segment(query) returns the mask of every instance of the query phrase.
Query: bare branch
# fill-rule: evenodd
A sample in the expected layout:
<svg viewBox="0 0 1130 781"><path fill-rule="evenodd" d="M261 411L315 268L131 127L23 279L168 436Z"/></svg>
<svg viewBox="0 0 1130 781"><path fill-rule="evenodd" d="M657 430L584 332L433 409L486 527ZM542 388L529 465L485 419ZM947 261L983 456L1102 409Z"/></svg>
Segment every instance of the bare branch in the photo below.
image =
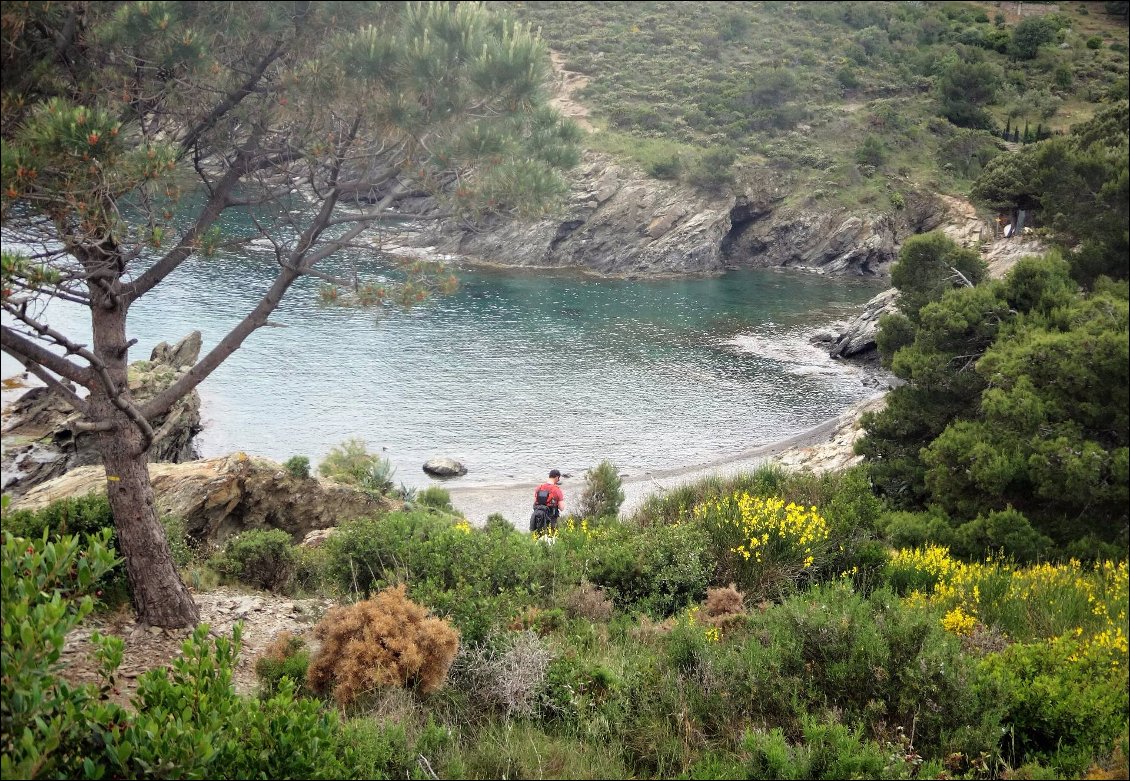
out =
<svg viewBox="0 0 1130 781"><path fill-rule="evenodd" d="M283 266L271 287L252 311L238 324L205 356L170 386L140 407L141 414L148 419L153 419L167 412L176 401L189 392L205 379L244 342L249 335L267 323L269 315L276 309L287 289L300 276L300 272L288 266Z"/></svg>
<svg viewBox="0 0 1130 781"><path fill-rule="evenodd" d="M964 274L954 267L950 266L951 269L964 285L971 288L976 287Z"/></svg>
<svg viewBox="0 0 1130 781"><path fill-rule="evenodd" d="M29 371L40 379L53 391L80 413L86 416L90 416L89 407L76 393L61 382L53 375L35 361L13 352L8 352Z"/></svg>
<svg viewBox="0 0 1130 781"><path fill-rule="evenodd" d="M251 94L271 63L280 57L286 48L281 40L277 40L244 82L236 89L231 92L185 135L180 144L180 156L182 157L195 146L198 140L226 114L246 97Z"/></svg>
<svg viewBox="0 0 1130 781"><path fill-rule="evenodd" d="M9 326L0 326L0 332L3 336L2 348L22 363L29 360L71 381L89 388L93 380L90 369L77 365L28 338Z"/></svg>

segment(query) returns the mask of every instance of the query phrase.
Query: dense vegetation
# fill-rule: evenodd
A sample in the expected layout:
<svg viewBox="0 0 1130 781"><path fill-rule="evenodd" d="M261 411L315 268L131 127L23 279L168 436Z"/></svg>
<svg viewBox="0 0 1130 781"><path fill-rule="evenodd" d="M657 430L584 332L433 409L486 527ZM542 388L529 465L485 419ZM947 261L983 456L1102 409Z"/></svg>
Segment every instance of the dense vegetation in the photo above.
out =
<svg viewBox="0 0 1130 781"><path fill-rule="evenodd" d="M934 170L935 188L964 180L981 203L999 209L1038 209L1054 252L1020 261L1003 279L989 279L978 255L935 233L908 239L893 272L902 312L884 319L878 338L884 364L905 381L864 424L863 465L823 477L768 468L729 480L712 479L652 497L629 518L617 517L624 493L614 465L605 461L588 471L576 514L545 538L518 531L498 515L476 529L454 511L445 490L396 491L388 463L352 440L335 449L318 471L394 499L397 509L342 524L320 548L297 547L281 530L245 532L213 552L195 546L174 518L163 520L174 561L196 589L216 582L337 600L309 639L283 634L257 659L258 697L236 695L230 682L241 640L193 631L173 666L145 672L126 706L112 699L124 650L120 637L95 638L101 680L68 682L59 661L66 635L97 607L119 605L129 594L109 502L96 496L3 515L1 769L4 777L729 778L1121 778L1130 770L1128 511L1130 496L1130 288L1127 283L1128 139L1125 26L1112 46L1102 4L1062 4L1062 13L1011 23L990 4L600 4L513 3L593 79L588 95L611 130L599 137L669 174L697 179L740 156L867 193L868 169L884 181ZM1073 130L997 155L1004 130L1024 124L1064 129ZM285 468L306 477L310 461L298 455ZM846 53L828 61L816 47Z"/></svg>
<svg viewBox="0 0 1130 781"><path fill-rule="evenodd" d="M4 641L3 772L8 776L352 777L585 778L890 778L1115 777L1125 775L1127 746L1127 571L1125 562L1018 564L997 556L961 561L939 547L892 548L883 540L903 518L873 495L865 468L822 477L766 469L732 481L709 481L654 498L631 519L571 517L551 538L538 539L497 518L478 530L432 501L344 525L322 548L282 550L259 532L243 534L210 560L221 565L234 554L301 560L302 574L273 585L286 593L309 588L354 605L329 611L314 632L323 642L315 652L303 638L284 634L258 659L259 699L233 694L231 676L240 637L212 640L203 628L186 640L182 660L144 674L127 708L100 700L115 684L122 640L99 639L103 683L65 684L56 661L65 633L93 608L91 595L113 563L109 531L93 536L4 537L3 598ZM23 529L67 517L67 508L50 508ZM259 587L254 571L233 575Z"/></svg>
<svg viewBox="0 0 1130 781"><path fill-rule="evenodd" d="M991 164L974 185L978 196L1005 206L1037 205L1050 214L1050 236L1064 247L1041 258L1022 259L1003 279L964 286L978 279L977 258L941 235L915 236L904 244L891 278L900 291L900 313L883 319L878 340L884 362L907 383L889 393L886 409L863 419L867 436L857 447L868 459L876 488L894 505L910 511L900 522L907 539L945 543L973 552L987 544L1029 561L1056 552L1091 558L1127 551L1130 498L1130 335L1127 304L1130 108L1124 101L1076 127L1068 137L1045 140Z"/></svg>
<svg viewBox="0 0 1130 781"><path fill-rule="evenodd" d="M538 26L550 46L563 54L565 67L590 78L578 98L592 109L601 131L590 138L592 145L636 160L652 175L723 186L736 174L740 184L757 187L767 178L789 177L792 198L835 199L846 205L894 209L908 190L964 191L985 163L1005 149L1002 140L1030 141L1089 118L1100 105L1127 95L1127 36L1125 3L1059 3L1057 13L1038 3L1022 4L1029 15L1017 17L1015 3L630 2L517 2L501 4Z"/></svg>

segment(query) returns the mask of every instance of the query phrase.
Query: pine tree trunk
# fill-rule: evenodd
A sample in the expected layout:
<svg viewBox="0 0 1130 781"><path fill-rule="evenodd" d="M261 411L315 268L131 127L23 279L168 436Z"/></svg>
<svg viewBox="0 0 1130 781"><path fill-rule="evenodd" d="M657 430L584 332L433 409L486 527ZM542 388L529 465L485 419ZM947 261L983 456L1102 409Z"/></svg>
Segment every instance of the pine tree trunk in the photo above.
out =
<svg viewBox="0 0 1130 781"><path fill-rule="evenodd" d="M124 561L138 622L169 628L194 626L199 620L199 611L177 571L164 530L158 519L152 485L149 478L146 441L141 431L128 416L114 405L108 392L92 391L89 401L98 418L115 422L116 428L100 435L99 446L107 476L107 494L117 531L119 548ZM106 367L107 373L128 400L128 351L125 333L125 308L108 309L91 307L95 351Z"/></svg>

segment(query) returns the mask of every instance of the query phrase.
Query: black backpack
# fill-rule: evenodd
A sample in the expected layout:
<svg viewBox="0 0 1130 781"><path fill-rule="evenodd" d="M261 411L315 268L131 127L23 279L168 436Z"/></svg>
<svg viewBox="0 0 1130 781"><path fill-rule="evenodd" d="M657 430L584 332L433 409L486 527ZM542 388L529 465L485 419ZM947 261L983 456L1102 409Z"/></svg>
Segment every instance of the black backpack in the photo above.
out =
<svg viewBox="0 0 1130 781"><path fill-rule="evenodd" d="M550 506L550 491L547 489L541 489L536 492L533 512L530 521L530 531L535 532L539 532L551 526L556 519L555 506Z"/></svg>

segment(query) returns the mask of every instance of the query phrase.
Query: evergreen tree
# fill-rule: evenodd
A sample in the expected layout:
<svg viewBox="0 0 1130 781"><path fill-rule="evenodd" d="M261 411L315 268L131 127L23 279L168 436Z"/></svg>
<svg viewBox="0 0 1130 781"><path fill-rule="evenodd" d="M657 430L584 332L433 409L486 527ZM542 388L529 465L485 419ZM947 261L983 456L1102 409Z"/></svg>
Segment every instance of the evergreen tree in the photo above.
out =
<svg viewBox="0 0 1130 781"><path fill-rule="evenodd" d="M138 615L144 623L171 627L195 624L198 610L177 574L155 510L145 457L153 438L153 423L265 324L293 282L306 274L348 285L316 268L320 262L352 244L410 197L429 193L444 205L438 211L471 219L486 211L504 215L535 214L547 208L566 191L559 170L576 162L578 129L545 106L545 87L551 77L546 47L529 29L496 17L477 4L288 3L175 3L174 2L5 4L2 218L7 237L30 252L3 255L3 347L83 415L76 430L95 437L107 472L107 489ZM220 217L229 209L249 205L258 209L260 230L274 245L277 276L252 310L209 352L165 391L142 405L132 400L127 376L129 307L179 270L186 260L239 237L222 235ZM52 296L90 308L93 338L60 334L44 317L38 302ZM299 190L315 201L307 216L297 220L289 196ZM407 287L406 301L427 295L418 279Z"/></svg>

